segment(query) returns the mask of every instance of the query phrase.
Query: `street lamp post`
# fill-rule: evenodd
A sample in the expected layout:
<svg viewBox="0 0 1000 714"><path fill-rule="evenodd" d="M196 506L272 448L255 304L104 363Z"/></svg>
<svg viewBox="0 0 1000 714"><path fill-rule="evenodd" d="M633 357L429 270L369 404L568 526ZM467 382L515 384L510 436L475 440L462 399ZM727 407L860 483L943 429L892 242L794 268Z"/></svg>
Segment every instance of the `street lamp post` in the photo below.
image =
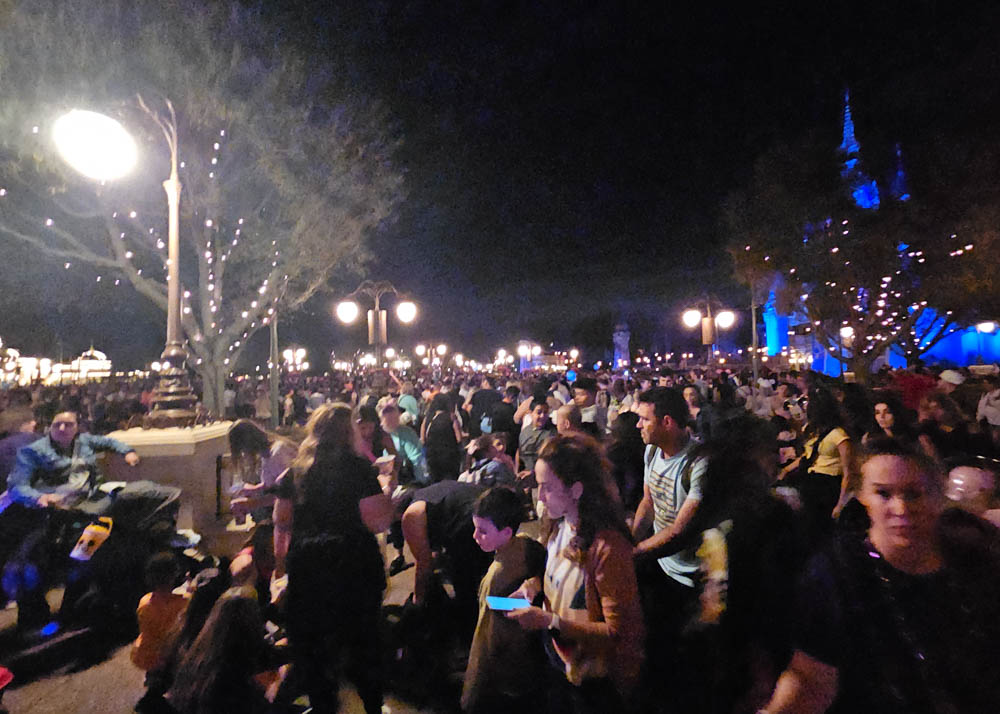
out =
<svg viewBox="0 0 1000 714"><path fill-rule="evenodd" d="M706 364L711 364L714 347L717 341L718 329L729 329L735 322L736 318L735 313L730 310L723 310L712 316L712 300L706 296L704 300L707 314L703 315L699 309L694 308L686 310L682 315L682 323L689 328L694 328L700 325L702 333L702 343L706 348Z"/></svg>
<svg viewBox="0 0 1000 714"><path fill-rule="evenodd" d="M182 340L181 311L181 291L179 269L179 205L182 186L178 174L178 139L175 113L171 101L165 101L171 117L167 120L148 108L140 97L138 101L141 109L154 120L164 134L170 153L170 176L163 182L168 204L168 302L166 345L160 360L167 365L161 372L159 384L152 394L150 411L144 420L144 427L151 428L193 425L196 419L194 408L197 398L190 386L186 367L187 353Z"/></svg>
<svg viewBox="0 0 1000 714"><path fill-rule="evenodd" d="M161 357L163 363L159 384L153 393L151 411L144 420L144 428L193 425L197 416L193 408L197 398L190 387L185 364L187 355L181 336L181 319L179 261L179 205L181 186L177 170L178 138L175 113L170 100L165 101L171 117L166 119L150 109L139 96L138 105L160 128L167 142L171 159L171 175L163 182L168 204L168 299L166 345ZM136 150L134 141L125 129L114 119L95 112L72 110L58 119L54 127L54 138L59 152L69 165L87 177L103 181L118 178L126 174L135 162Z"/></svg>
<svg viewBox="0 0 1000 714"><path fill-rule="evenodd" d="M356 319L360 311L356 298L363 295L372 299L375 307L367 312L368 322L369 343L373 348L376 365L381 364L384 347L387 343L387 312L381 308L381 297L391 293L399 296L399 292L389 281L376 281L366 280L350 295L337 305L336 313L341 322L350 323ZM416 318L417 308L413 302L405 300L397 304L397 316L401 322L410 323Z"/></svg>

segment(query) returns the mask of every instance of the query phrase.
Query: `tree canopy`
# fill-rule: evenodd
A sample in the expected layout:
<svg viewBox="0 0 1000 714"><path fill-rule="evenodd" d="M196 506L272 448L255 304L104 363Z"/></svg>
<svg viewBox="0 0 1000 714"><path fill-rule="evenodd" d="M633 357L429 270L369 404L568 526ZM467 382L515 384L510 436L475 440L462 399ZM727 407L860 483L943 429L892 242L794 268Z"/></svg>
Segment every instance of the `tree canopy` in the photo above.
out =
<svg viewBox="0 0 1000 714"><path fill-rule="evenodd" d="M392 159L400 141L384 108L351 83L350 72L334 60L302 56L258 10L238 2L92 3L81 0L11 3L3 9L5 32L0 45L0 80L6 98L0 110L0 234L22 242L63 270L86 264L99 280L128 281L144 296L166 309L166 201L159 185L170 169L161 127L177 122L181 195L181 242L182 322L194 366L206 381L206 401L211 404L250 336L279 312L295 309L316 293L338 284L341 289L363 269L371 236L393 218L402 200L402 171ZM71 108L91 109L116 117L140 145L140 167L126 179L99 185L74 173L56 154L50 136L52 120Z"/></svg>

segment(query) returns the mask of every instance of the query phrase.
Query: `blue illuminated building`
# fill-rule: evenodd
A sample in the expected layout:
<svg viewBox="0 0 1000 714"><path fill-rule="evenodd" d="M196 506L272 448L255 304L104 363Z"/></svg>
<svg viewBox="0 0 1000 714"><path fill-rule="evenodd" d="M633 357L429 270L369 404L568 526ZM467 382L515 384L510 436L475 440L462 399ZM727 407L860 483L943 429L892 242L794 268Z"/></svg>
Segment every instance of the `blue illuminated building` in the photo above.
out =
<svg viewBox="0 0 1000 714"><path fill-rule="evenodd" d="M772 287L763 311L766 344L768 355L775 356L792 350L811 359L811 368L833 376L839 376L845 367L811 336L807 317L803 312L783 313L778 310L777 297L782 282L780 275ZM864 210L874 211L879 209L881 202L878 184L865 173L850 105L849 91L845 91L844 101L842 142L838 148L844 159L841 175L845 187L856 206ZM960 366L981 362L1000 362L1000 329L987 334L972 326L946 337L921 357L925 362ZM901 146L897 143L894 148L896 157L895 170L888 182L888 197L895 201L905 202L911 198L904 166ZM886 360L891 367L905 367L907 363L899 348L893 346L886 355ZM921 320L930 324L940 319L933 310L927 310ZM899 247L900 253L909 247L901 243ZM808 240L808 229L803 240Z"/></svg>

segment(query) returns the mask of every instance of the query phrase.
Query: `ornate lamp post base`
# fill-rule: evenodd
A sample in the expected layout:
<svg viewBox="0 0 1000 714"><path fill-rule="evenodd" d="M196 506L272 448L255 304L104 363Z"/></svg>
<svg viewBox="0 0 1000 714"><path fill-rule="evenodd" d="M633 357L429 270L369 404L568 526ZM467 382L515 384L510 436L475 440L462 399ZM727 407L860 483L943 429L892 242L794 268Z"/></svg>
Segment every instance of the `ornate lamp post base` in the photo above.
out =
<svg viewBox="0 0 1000 714"><path fill-rule="evenodd" d="M143 421L143 428L190 427L196 423L197 414L194 408L198 398L189 385L186 369L172 367L162 372L159 384L153 391L151 409Z"/></svg>

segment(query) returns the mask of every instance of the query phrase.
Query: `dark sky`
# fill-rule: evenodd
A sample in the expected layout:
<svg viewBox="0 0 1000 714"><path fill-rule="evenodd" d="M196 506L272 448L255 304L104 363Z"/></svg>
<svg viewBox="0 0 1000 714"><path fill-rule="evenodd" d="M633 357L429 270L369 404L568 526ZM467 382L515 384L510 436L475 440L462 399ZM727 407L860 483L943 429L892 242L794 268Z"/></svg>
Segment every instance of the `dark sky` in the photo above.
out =
<svg viewBox="0 0 1000 714"><path fill-rule="evenodd" d="M688 348L678 322L679 310L708 289L735 306L746 297L728 280L719 210L726 195L746 182L754 160L775 143L813 131L834 150L838 146L843 89L849 86L864 159L876 173L888 168L896 140L912 153L915 173L935 171L918 153L936 133L992 121L979 113L977 87L996 82L998 13L993 3L926 0L864 2L831 0L807 3L691 3L543 0L528 1L404 0L320 2L278 3L266 10L303 51L337 59L351 85L386 102L406 140L398 159L406 171L408 197L397 222L378 235L371 277L390 279L421 305L421 319L413 328L390 323L390 341L445 340L482 357L520 337L605 349L615 320L628 318L638 343ZM282 326L282 336L319 350L354 351L366 339L363 330L346 331L330 318L328 296Z"/></svg>

